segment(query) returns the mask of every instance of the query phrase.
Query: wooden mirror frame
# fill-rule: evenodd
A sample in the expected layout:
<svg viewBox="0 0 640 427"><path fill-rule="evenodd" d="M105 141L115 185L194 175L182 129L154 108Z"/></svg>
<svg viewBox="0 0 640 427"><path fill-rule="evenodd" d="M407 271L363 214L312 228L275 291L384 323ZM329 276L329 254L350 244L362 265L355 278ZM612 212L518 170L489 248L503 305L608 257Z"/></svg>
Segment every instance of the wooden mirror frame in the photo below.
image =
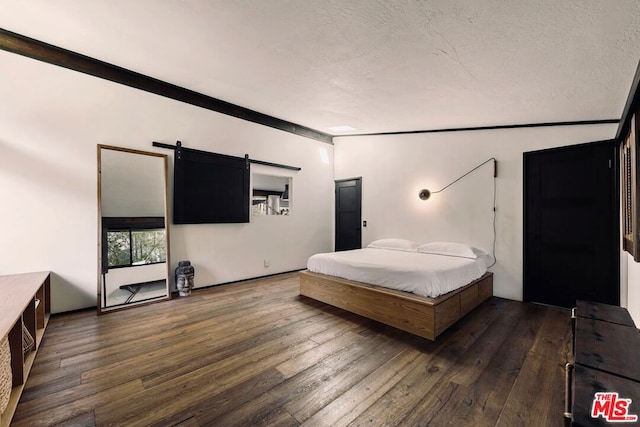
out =
<svg viewBox="0 0 640 427"><path fill-rule="evenodd" d="M101 314L113 312L171 299L172 295L170 277L171 277L170 256L170 239L168 201L168 156L164 154L101 144L97 144L97 184L98 206L98 219L97 224L98 238L97 305L97 313ZM113 307L107 307L102 304L103 297L102 285L103 241L103 218L102 214L103 210L102 185L102 150L109 150L132 154L149 156L161 158L163 163L163 187L164 203L164 224L166 243L166 296L155 298L152 300L136 302L131 302L127 304Z"/></svg>

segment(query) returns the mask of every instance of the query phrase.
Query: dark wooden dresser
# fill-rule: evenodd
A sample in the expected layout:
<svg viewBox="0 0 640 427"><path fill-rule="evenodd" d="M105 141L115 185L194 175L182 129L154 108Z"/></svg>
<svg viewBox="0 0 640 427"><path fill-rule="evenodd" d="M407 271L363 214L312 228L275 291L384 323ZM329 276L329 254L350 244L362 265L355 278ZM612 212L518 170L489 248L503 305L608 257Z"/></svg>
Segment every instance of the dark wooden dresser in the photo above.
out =
<svg viewBox="0 0 640 427"><path fill-rule="evenodd" d="M572 312L573 332L573 362L567 363L565 426L599 426L622 425L640 425L640 334L627 310L620 307L585 301L578 301L576 307Z"/></svg>

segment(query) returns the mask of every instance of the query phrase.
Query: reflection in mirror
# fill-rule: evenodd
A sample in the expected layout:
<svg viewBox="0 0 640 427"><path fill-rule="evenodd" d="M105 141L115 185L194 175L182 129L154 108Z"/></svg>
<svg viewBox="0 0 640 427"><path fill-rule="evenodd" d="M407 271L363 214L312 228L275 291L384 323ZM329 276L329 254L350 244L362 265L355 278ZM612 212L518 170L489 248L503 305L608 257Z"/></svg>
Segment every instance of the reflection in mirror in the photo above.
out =
<svg viewBox="0 0 640 427"><path fill-rule="evenodd" d="M291 211L290 201L291 197L291 177L276 176L256 173L252 175L253 188L252 197L252 215L289 215Z"/></svg>
<svg viewBox="0 0 640 427"><path fill-rule="evenodd" d="M98 294L99 312L170 298L169 285L168 229L167 216L167 155L100 145L98 149L98 186L100 243L99 260L100 272Z"/></svg>

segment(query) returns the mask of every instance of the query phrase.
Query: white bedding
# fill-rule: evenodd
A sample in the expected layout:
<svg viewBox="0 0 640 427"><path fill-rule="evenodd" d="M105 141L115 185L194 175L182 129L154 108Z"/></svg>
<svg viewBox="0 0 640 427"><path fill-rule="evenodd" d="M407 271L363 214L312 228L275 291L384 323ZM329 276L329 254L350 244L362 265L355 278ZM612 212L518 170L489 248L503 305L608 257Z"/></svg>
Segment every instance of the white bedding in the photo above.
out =
<svg viewBox="0 0 640 427"><path fill-rule="evenodd" d="M331 253L316 254L309 258L307 265L309 271L322 274L414 293L418 295L434 298L463 286L482 276L487 271L487 264L483 256L475 259L463 257L440 255L419 252L368 247L361 249Z"/></svg>

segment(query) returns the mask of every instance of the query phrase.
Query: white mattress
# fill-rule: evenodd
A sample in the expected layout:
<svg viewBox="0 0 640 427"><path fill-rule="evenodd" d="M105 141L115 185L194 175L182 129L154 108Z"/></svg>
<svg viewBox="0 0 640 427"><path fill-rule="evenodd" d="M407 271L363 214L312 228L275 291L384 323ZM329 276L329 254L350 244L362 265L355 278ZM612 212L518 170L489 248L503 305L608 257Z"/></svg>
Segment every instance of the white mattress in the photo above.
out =
<svg viewBox="0 0 640 427"><path fill-rule="evenodd" d="M468 258L376 248L365 248L355 250L316 254L309 258L307 265L309 271L322 274L414 293L419 295L433 298L449 292L461 287L482 276L487 271L487 264L483 258L472 259Z"/></svg>

